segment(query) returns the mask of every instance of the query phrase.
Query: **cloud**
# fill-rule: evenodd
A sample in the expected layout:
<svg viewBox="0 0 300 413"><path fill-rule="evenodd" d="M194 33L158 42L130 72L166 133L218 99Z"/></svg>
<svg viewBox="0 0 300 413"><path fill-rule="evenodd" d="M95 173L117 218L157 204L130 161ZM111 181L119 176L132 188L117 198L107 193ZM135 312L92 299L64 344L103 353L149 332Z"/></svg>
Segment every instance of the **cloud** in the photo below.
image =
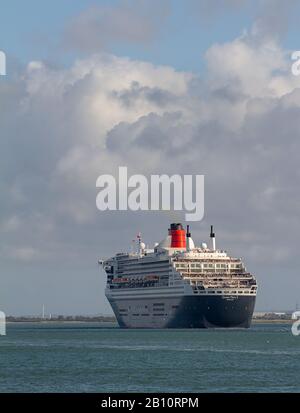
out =
<svg viewBox="0 0 300 413"><path fill-rule="evenodd" d="M96 264L97 258L124 249L137 230L143 230L148 242L160 241L173 213L100 213L95 206L96 190L95 185L98 174L109 173L116 175L119 166L128 165L129 173L206 174L206 214L203 225L194 225L193 236L200 244L204 230L212 222L216 224L219 245L245 258L250 270L257 273L267 292L274 281L267 277L271 272L277 280L283 273L299 290L297 251L297 242L300 229L297 218L300 205L298 186L300 175L298 157L300 146L298 137L300 113L299 78L292 76L288 58L275 39L263 39L259 43L251 31L228 43L214 45L206 52L207 76L201 77L172 68L105 54L97 54L77 61L69 69L52 68L41 62L31 62L22 76L0 84L0 97L4 110L0 113L1 135L0 170L1 174L0 190L3 195L0 214L1 244L0 252L2 264L18 283L36 282L38 276L51 281L53 294L59 288L67 296L69 285L87 294L81 302L97 301L106 281L98 279ZM31 272L21 279L24 268L43 268L43 273L33 276ZM85 274L90 274L89 282L99 287L87 290ZM268 304L268 296L265 292L262 303ZM282 297L278 288L275 299ZM61 304L61 308L68 308L68 304ZM11 279L4 282L11 286Z"/></svg>
<svg viewBox="0 0 300 413"><path fill-rule="evenodd" d="M258 97L260 96L265 97L280 96L286 94L292 90L296 84L296 79L291 76L285 76L290 70L290 63L285 52L279 46L274 40L271 40L257 44L253 42L253 38L250 34L246 34L231 42L223 44L215 44L207 51L206 56L210 77L216 88L223 87L233 84L242 93L252 96Z"/></svg>
<svg viewBox="0 0 300 413"><path fill-rule="evenodd" d="M142 45L149 44L161 31L164 23L169 13L169 1L161 2L157 0L151 1L139 0L121 0L116 6L106 5L95 5L90 7L74 18L68 25L65 31L65 44L72 48L86 52L98 52L117 43Z"/></svg>
<svg viewBox="0 0 300 413"><path fill-rule="evenodd" d="M288 0L284 1L278 0L192 0L186 3L194 12L194 17L198 18L204 26L213 23L217 24L220 20L230 16L239 19L242 14L249 16L254 20L254 24L252 28L252 36L257 39L272 40L275 38L279 41L286 33L288 28L298 23L294 17L299 9L299 5L297 0Z"/></svg>
<svg viewBox="0 0 300 413"><path fill-rule="evenodd" d="M163 114L166 109L173 111L182 106L180 99L185 94L191 74L176 72L172 67L158 67L151 64L108 55L96 55L90 58L76 62L71 68L62 70L49 67L42 62L30 62L24 74L8 87L4 83L1 95L3 102L8 101L10 106L0 114L2 129L2 145L0 169L2 178L1 187L7 195L2 203L1 225L6 232L10 230L11 236L2 240L13 247L17 237L12 230L18 227L18 236L35 248L43 244L44 259L50 261L62 253L72 257L74 253L69 248L53 247L60 244L60 237L64 238L74 223L79 226L93 222L97 213L95 209L95 178L101 173L115 171L122 159L117 153L115 157L106 150L107 134L122 121L131 122L137 121L140 117L152 112ZM3 259L7 250L2 250ZM16 253L15 260L22 256Z"/></svg>
<svg viewBox="0 0 300 413"><path fill-rule="evenodd" d="M299 5L296 0L288 0L283 2L279 0L261 0L259 3L260 7L253 29L253 35L261 37L265 39L270 39L277 38L278 40L285 35L288 29L294 21L293 17Z"/></svg>
<svg viewBox="0 0 300 413"><path fill-rule="evenodd" d="M218 16L222 15L225 12L229 12L240 11L245 7L249 5L249 0L200 0L202 1L196 0L191 0L191 4L194 10L198 11L198 15L202 21L209 19L210 21Z"/></svg>

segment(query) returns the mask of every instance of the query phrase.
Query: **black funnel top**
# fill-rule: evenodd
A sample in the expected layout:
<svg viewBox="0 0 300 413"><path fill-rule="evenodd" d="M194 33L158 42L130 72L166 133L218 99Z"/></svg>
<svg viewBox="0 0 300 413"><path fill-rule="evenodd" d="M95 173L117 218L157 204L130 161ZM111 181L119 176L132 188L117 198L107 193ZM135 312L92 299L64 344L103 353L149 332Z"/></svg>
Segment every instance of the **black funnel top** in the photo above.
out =
<svg viewBox="0 0 300 413"><path fill-rule="evenodd" d="M180 223L173 223L170 225L170 229L173 230L182 230L183 228L182 224Z"/></svg>

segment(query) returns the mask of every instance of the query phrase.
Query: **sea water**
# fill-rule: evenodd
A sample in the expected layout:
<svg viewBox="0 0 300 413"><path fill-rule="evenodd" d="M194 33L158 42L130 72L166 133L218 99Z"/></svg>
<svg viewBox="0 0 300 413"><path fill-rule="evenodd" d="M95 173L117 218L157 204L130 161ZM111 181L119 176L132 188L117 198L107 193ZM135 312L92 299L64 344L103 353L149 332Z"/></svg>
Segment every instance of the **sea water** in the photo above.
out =
<svg viewBox="0 0 300 413"><path fill-rule="evenodd" d="M229 330L225 329L217 330L132 330L120 329L113 325L94 323L12 323L7 325L7 336L0 336L0 392L177 392L300 392L300 336L296 337L291 334L290 326L285 324L257 324L248 329Z"/></svg>

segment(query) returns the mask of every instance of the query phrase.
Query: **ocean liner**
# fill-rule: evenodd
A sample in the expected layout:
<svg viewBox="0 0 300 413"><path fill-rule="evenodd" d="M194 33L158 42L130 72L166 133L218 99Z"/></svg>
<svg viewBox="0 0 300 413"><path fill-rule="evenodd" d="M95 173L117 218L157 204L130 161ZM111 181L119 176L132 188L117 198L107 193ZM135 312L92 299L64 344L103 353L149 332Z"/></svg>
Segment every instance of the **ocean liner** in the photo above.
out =
<svg viewBox="0 0 300 413"><path fill-rule="evenodd" d="M120 327L127 328L217 328L250 327L255 304L257 285L255 277L247 271L241 259L231 257L224 251L216 248L216 241L212 225L210 234L211 242L210 248L206 243L202 243L200 248L195 246L188 225L186 232L181 223L173 223L170 227L167 237L159 243L155 244L153 249L148 250L138 234L138 247L136 252L126 253L118 253L114 257L99 261L107 275L107 283L105 294L114 312Z"/></svg>

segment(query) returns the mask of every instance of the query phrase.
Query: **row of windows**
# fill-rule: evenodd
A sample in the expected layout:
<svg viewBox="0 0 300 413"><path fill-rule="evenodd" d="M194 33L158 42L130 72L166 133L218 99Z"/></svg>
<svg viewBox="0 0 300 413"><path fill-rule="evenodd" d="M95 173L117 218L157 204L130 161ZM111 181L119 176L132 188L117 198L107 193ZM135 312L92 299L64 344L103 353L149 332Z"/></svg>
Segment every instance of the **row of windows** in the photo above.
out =
<svg viewBox="0 0 300 413"><path fill-rule="evenodd" d="M203 290L199 291L195 290L194 293L197 294L247 294L245 295L252 294L256 294L256 292L251 290L252 291L226 291L208 291L210 290L201 291Z"/></svg>
<svg viewBox="0 0 300 413"><path fill-rule="evenodd" d="M225 268L238 269L242 268L242 265L240 264L204 264L196 263L198 264L192 263L193 264L176 263L175 266L180 269L191 268Z"/></svg>

